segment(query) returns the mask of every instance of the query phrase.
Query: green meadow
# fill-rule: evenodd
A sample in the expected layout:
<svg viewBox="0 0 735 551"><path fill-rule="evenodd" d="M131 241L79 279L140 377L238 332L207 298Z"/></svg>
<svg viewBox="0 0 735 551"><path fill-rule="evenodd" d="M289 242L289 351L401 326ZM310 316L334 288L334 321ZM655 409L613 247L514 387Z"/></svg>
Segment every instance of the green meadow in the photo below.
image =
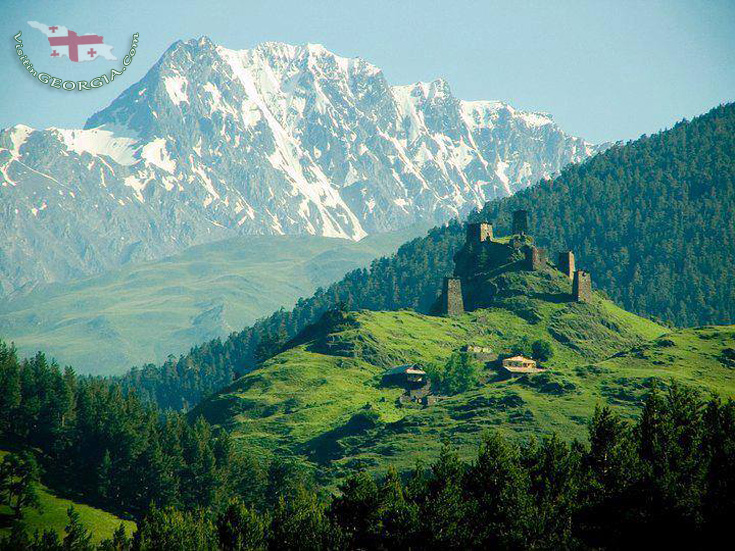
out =
<svg viewBox="0 0 735 551"><path fill-rule="evenodd" d="M93 541L97 542L110 538L121 523L126 527L126 533L130 536L135 529L135 522L124 520L112 514L85 504L58 497L42 484L37 484L37 490L41 508L24 508L21 522L28 532L32 535L35 531L42 532L49 529L55 531L63 538L65 528L68 522L67 511L72 505L80 516L80 520L85 527L92 532ZM0 506L0 536L6 536L10 531L13 520L11 510L6 506ZM0 459L9 452L0 450Z"/></svg>
<svg viewBox="0 0 735 551"><path fill-rule="evenodd" d="M469 458L486 430L496 430L521 441L557 433L565 439L584 439L594 406L608 404L629 419L637 413L647 392L677 381L725 397L735 397L735 381L727 350L735 348L735 326L672 330L625 311L598 294L590 304L514 296L499 301L497 306L451 318L428 316L411 311L350 313L346 325L314 327L264 364L203 403L192 412L229 429L243 450L266 457L283 456L306 462L331 481L358 467L382 472L390 465L409 470L417 460L428 461L436 457L443 443L449 443ZM504 378L491 364L485 368L480 383L469 391L446 397L433 406L399 405L397 398L403 391L382 384L382 375L389 367L412 362L441 365L466 343L490 347L499 354L508 354L514 345L523 339L549 341L554 352L541 374ZM539 274L517 274L526 289L547 285ZM569 280L555 280L552 285L567 285Z"/></svg>

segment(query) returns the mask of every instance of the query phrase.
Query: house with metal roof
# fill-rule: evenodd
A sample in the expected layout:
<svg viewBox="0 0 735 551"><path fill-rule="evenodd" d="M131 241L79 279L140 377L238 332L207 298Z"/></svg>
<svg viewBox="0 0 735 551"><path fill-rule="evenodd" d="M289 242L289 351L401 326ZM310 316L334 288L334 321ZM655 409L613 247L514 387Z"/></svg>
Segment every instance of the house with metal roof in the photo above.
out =
<svg viewBox="0 0 735 551"><path fill-rule="evenodd" d="M384 383L403 386L423 386L427 381L427 375L419 364L406 364L389 369L384 373L383 378Z"/></svg>
<svg viewBox="0 0 735 551"><path fill-rule="evenodd" d="M536 361L521 355L510 357L502 360L502 369L509 374L526 374L542 372L544 370L538 367Z"/></svg>

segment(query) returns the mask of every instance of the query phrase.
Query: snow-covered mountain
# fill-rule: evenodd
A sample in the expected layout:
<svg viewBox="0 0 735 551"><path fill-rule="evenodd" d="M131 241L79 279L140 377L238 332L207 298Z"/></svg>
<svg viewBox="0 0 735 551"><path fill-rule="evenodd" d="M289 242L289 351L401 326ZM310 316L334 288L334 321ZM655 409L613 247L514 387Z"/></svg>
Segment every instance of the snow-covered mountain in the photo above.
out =
<svg viewBox="0 0 735 551"><path fill-rule="evenodd" d="M561 131L547 114L521 112L499 101L463 101L454 97L446 80L391 87L379 68L363 60L339 57L319 45L296 46L268 42L249 50L236 51L217 46L206 37L173 44L145 77L88 120L84 129L33 129L20 125L0 131L0 291L9 292L39 281L56 281L99 272L133 260L156 258L191 245L237 234L304 233L358 239L370 233L400 228L420 220L444 221L496 197L508 195L593 154L597 147Z"/></svg>

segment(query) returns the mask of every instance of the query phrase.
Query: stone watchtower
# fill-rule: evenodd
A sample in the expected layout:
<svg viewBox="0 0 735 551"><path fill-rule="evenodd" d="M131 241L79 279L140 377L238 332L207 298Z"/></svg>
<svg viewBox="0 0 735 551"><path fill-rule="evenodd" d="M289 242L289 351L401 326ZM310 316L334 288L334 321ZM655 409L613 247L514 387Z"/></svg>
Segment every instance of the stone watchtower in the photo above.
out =
<svg viewBox="0 0 735 551"><path fill-rule="evenodd" d="M481 222L483 223L473 223L467 225L467 243L480 243L493 240L493 227L491 223Z"/></svg>
<svg viewBox="0 0 735 551"><path fill-rule="evenodd" d="M575 259L574 255L572 251L566 251L558 253L558 261L557 265L559 270L566 276L571 279L575 278L574 277L575 269Z"/></svg>
<svg viewBox="0 0 735 551"><path fill-rule="evenodd" d="M459 278L451 277L444 277L441 299L441 313L450 316L460 315L460 314L464 313L464 305L461 280Z"/></svg>
<svg viewBox="0 0 735 551"><path fill-rule="evenodd" d="M517 210L513 212L512 227L512 235L526 235L528 232L528 211L524 210Z"/></svg>
<svg viewBox="0 0 735 551"><path fill-rule="evenodd" d="M581 270L574 271L573 286L573 300L577 302L590 302L592 299L592 287L590 274Z"/></svg>
<svg viewBox="0 0 735 551"><path fill-rule="evenodd" d="M546 257L545 250L531 245L524 248L525 262L525 269L529 271L537 271L542 269L546 262Z"/></svg>

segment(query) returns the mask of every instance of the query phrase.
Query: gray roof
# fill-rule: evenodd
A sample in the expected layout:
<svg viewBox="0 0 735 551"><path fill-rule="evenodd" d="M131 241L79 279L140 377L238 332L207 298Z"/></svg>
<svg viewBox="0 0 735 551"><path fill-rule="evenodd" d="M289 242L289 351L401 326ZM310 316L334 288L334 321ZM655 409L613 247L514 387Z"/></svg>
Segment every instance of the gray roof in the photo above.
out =
<svg viewBox="0 0 735 551"><path fill-rule="evenodd" d="M420 368L418 364L406 364L404 365L398 366L390 369L386 371L384 375L412 374L419 375L424 375L427 373Z"/></svg>

